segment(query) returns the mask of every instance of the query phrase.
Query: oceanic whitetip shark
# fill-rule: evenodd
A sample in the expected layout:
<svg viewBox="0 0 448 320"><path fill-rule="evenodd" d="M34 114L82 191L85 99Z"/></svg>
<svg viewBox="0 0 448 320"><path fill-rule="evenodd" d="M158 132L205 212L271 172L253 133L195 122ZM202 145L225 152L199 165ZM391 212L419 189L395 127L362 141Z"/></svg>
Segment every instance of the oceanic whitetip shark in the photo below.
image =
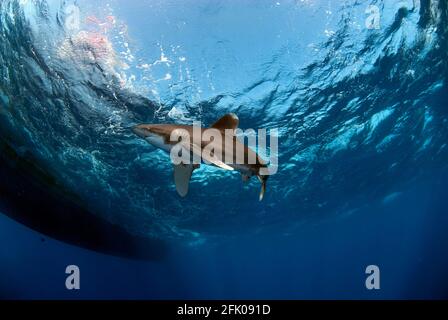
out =
<svg viewBox="0 0 448 320"><path fill-rule="evenodd" d="M192 174L202 163L215 166L225 170L234 171L239 171L242 175L244 182L248 181L252 176L256 176L262 184L259 199L262 200L264 196L268 177L267 173L267 164L260 156L246 145L240 142L235 132L239 124L239 118L234 114L227 114L221 118L209 128L204 128L196 126L179 125L171 124L141 124L133 127L134 133L148 142L152 145L165 151L171 153L174 147L179 146L189 154L200 159L199 163L191 162L174 164L174 178L177 191L182 198L188 194L189 184ZM203 135L207 135L208 130L212 131L220 136L220 139L202 139ZM171 138L174 136L178 137L180 132L184 133L179 135L188 135L184 142ZM196 141L194 136L197 131L201 137L199 141Z"/></svg>

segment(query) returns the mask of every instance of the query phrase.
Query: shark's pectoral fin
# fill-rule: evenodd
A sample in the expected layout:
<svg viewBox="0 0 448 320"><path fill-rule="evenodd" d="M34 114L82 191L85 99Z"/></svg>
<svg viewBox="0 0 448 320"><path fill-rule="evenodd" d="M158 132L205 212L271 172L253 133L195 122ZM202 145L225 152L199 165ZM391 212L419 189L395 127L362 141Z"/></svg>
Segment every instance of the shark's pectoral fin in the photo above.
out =
<svg viewBox="0 0 448 320"><path fill-rule="evenodd" d="M228 165L216 158L210 155L204 155L202 156L203 160L204 160L215 165L216 166L225 170L231 171L235 170L230 166Z"/></svg>
<svg viewBox="0 0 448 320"><path fill-rule="evenodd" d="M185 197L188 193L190 180L192 175L193 170L195 169L193 165L189 164L187 165L181 164L179 165L175 165L174 168L174 178L177 192L181 197Z"/></svg>
<svg viewBox="0 0 448 320"><path fill-rule="evenodd" d="M184 147L188 150L189 150L194 154L199 157L203 160L212 164L225 170L233 171L234 169L217 158L212 156L212 155L206 153L203 153L201 148L195 144L193 143L187 144L183 143L183 147Z"/></svg>

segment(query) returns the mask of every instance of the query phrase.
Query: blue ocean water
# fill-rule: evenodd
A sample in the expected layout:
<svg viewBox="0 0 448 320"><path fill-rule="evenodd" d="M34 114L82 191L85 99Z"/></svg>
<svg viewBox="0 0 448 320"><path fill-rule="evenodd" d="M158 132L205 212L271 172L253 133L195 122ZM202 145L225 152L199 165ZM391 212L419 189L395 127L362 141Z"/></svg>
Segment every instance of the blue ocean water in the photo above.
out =
<svg viewBox="0 0 448 320"><path fill-rule="evenodd" d="M0 217L0 298L246 298L323 299L448 298L446 189L448 179L447 122L447 2L441 0L375 1L285 0L271 1L123 1L0 0L0 148L1 152ZM184 123L201 120L207 126L229 111L239 115L241 128L277 128L279 132L279 172L269 179L265 201L258 202L259 185L256 181L244 186L239 175L204 166L194 174L189 195L183 200L176 194L168 156L135 137L130 128L137 123ZM145 262L87 250L64 242L79 243L77 235L89 234L98 250L94 226L72 220L85 211L129 234L158 241L151 249L162 254ZM81 269L81 291L70 291L65 288L65 267L74 264ZM381 290L367 290L365 269L372 264L381 269ZM76 226L74 236L63 222ZM67 198L77 207L70 206L58 198ZM55 213L59 224L50 222Z"/></svg>

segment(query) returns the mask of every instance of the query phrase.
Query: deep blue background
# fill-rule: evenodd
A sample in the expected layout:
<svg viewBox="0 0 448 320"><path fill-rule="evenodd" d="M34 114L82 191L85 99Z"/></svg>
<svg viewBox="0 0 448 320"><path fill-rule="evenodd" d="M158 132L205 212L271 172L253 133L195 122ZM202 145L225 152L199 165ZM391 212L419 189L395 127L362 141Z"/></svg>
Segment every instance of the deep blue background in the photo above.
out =
<svg viewBox="0 0 448 320"><path fill-rule="evenodd" d="M448 180L446 174L425 181L385 204L363 210L349 217L337 218L324 222L309 223L302 226L295 235L287 237L265 236L246 239L209 246L205 245L192 249L173 247L169 257L165 261L150 263L137 262L94 253L48 239L42 243L42 236L2 216L0 220L0 297L5 298L62 298L66 299L85 298L141 299L146 298L189 298L214 299L241 298L308 299L313 298L334 299L349 298L386 299L410 299L448 298L448 258L446 252L448 245L448 217L446 208ZM381 270L381 291L367 291L364 286L366 265L377 264ZM81 291L69 291L65 289L65 267L70 264L79 265L81 272Z"/></svg>
<svg viewBox="0 0 448 320"><path fill-rule="evenodd" d="M446 206L448 202L447 143L448 8L446 1L326 0L300 1L291 0L199 1L158 0L131 2L127 0L32 1L0 0L0 146L14 161L21 157L32 163L93 213L134 233L173 239L166 259L156 262L139 262L102 255L58 242L36 233L0 214L0 298L287 298L365 299L448 298L448 219ZM133 134L129 127L144 122L191 124L192 120L202 120L206 126L228 111L239 114L242 128L280 128L279 173L270 179L265 201L257 202L258 182L242 186L239 176L203 166L193 177L189 197L180 200L174 189L171 166L167 156ZM374 264L381 268L381 291L367 291L364 284L366 266ZM65 266L75 264L81 268L81 291L65 290ZM375 31L365 27L366 10L373 2L381 10L381 28ZM79 4L80 28L68 28L65 23L67 4ZM1 175L0 186L20 186ZM38 209L27 212L38 220L46 217Z"/></svg>

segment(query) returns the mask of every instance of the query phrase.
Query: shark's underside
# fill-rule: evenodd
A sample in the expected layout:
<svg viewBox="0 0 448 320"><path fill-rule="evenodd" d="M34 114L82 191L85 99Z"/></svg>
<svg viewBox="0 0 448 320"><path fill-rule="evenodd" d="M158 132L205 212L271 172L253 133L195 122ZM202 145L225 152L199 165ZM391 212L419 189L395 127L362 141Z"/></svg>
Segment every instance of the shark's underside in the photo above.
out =
<svg viewBox="0 0 448 320"><path fill-rule="evenodd" d="M267 180L269 176L267 173L267 164L256 152L240 141L235 132L239 124L239 118L234 114L227 114L221 118L209 128L204 128L196 126L179 125L171 124L142 124L138 125L133 128L134 133L156 147L161 149L171 154L171 157L179 151L191 155L191 159L198 158L198 162L189 161L177 163L173 161L174 171L174 179L177 191L183 198L187 195L189 188L189 183L194 170L198 169L201 163L205 163L226 170L241 172L244 181L248 181L253 176L257 177L260 181L262 185L260 196L260 202L263 198L265 193ZM200 135L199 139L194 136ZM209 137L204 139L205 136Z"/></svg>

